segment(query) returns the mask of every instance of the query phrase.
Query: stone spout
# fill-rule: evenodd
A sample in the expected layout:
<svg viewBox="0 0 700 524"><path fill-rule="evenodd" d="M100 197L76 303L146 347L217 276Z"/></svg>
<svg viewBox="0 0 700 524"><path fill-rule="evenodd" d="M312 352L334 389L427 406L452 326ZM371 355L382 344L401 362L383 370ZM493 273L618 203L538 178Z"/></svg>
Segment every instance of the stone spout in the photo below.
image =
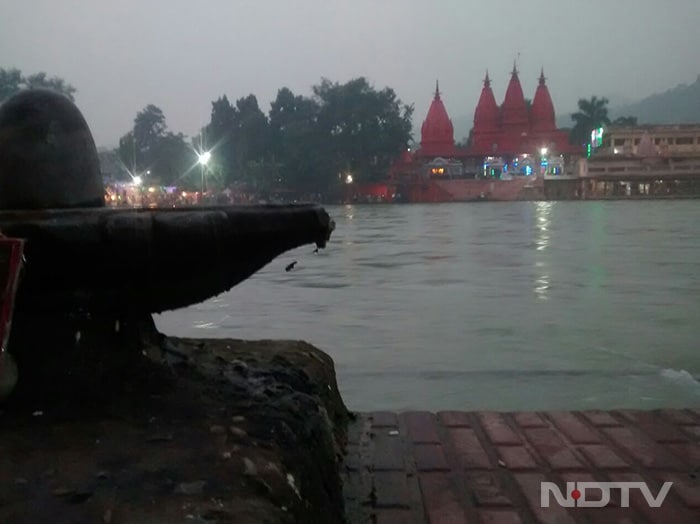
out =
<svg viewBox="0 0 700 524"><path fill-rule="evenodd" d="M162 209L71 209L0 211L0 231L8 236L26 239L26 265L17 298L16 309L17 313L62 314L73 312L98 315L156 313L188 306L208 299L230 289L249 277L286 251L309 244L324 248L335 225L323 208L311 204L278 206L229 206Z"/></svg>

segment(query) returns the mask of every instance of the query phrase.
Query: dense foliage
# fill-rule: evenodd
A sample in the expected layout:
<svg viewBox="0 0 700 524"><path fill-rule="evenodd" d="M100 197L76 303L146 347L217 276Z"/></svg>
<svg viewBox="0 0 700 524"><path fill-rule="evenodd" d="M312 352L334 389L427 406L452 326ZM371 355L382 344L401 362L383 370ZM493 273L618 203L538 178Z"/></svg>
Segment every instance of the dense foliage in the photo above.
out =
<svg viewBox="0 0 700 524"><path fill-rule="evenodd" d="M73 101L76 88L67 83L63 79L56 77L49 78L45 72L40 72L25 77L19 69L14 68L8 69L0 68L0 103L11 96L23 89L34 88L39 88L50 89L63 94Z"/></svg>
<svg viewBox="0 0 700 524"><path fill-rule="evenodd" d="M306 191L326 191L350 172L357 181L372 181L382 178L391 164L410 141L412 108L401 103L391 88L376 90L362 77L343 84L334 83L326 79L314 87L312 97L296 95L287 87L280 89L266 116L260 108L254 94L240 99L233 104L224 96L213 102L210 122L204 132L204 147L212 147L218 168L226 182L246 182L264 190L281 186Z"/></svg>
<svg viewBox="0 0 700 524"><path fill-rule="evenodd" d="M402 103L391 88L377 90L364 78L357 78L344 84L334 83L326 79L314 86L310 97L296 95L287 87L280 89L267 114L262 111L255 95L250 94L231 103L225 94L212 102L210 121L190 145L183 136L168 132L165 116L157 106L149 105L136 115L133 129L120 139L119 157L132 173L164 185L199 186L202 168L206 170L207 186L241 184L263 192L284 188L307 192L323 192L338 184L350 173L357 182L380 180L411 139L411 119L413 108ZM211 150L211 158L204 168L197 165L198 154Z"/></svg>

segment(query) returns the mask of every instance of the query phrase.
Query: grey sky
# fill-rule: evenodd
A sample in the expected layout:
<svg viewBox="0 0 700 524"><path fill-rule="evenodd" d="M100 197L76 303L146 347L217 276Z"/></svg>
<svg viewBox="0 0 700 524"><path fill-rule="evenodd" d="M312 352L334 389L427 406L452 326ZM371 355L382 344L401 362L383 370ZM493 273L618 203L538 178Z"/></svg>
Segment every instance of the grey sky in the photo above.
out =
<svg viewBox="0 0 700 524"><path fill-rule="evenodd" d="M204 0L21 0L0 0L0 67L17 67L27 74L40 71L63 77L78 89L76 99L101 147L115 145L122 134L129 130L136 112L151 102L164 110L170 129L192 135L209 120L211 101L224 93L232 100L254 92L264 112L280 87L288 86L297 94L308 94L322 76L342 82L363 74L377 87L392 86L403 101L415 104L414 124L419 125L425 115L438 77L444 100L452 119L473 115L485 69L489 68L498 102L502 100L514 57L520 52L519 68L526 97L533 96L540 67L544 66L557 112L569 112L578 98L597 94L634 100L694 79L700 74L699 0L526 0Z"/></svg>

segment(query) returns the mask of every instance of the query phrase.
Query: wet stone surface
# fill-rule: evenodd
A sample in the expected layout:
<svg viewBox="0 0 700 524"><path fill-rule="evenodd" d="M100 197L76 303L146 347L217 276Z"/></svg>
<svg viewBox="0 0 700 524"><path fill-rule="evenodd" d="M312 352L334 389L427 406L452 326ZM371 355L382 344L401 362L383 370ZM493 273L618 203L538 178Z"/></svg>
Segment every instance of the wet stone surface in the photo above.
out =
<svg viewBox="0 0 700 524"><path fill-rule="evenodd" d="M105 401L104 395L70 392L71 398L55 396L53 401L11 397L0 411L0 523L37 524L45 522L126 523L138 522L161 523L191 522L224 523L342 522L343 502L339 471L348 415L338 392L332 360L319 350L303 342L169 339L163 338L159 347L150 346L145 356L134 363L123 386Z"/></svg>

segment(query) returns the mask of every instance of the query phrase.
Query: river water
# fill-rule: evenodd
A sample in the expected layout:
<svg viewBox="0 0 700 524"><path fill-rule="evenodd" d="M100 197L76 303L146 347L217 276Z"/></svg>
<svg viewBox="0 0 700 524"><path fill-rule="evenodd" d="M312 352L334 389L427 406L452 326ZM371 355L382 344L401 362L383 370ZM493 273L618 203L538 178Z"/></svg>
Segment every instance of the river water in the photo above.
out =
<svg viewBox="0 0 700 524"><path fill-rule="evenodd" d="M700 406L700 201L651 201L642 202L529 202L411 205L327 206L338 226L327 248L314 255L312 245L287 253L231 291L195 307L155 316L158 327L167 334L199 337L286 338L307 340L333 356L342 395L350 410L489 409L500 410L645 408ZM297 259L296 269L285 273L286 264Z"/></svg>

